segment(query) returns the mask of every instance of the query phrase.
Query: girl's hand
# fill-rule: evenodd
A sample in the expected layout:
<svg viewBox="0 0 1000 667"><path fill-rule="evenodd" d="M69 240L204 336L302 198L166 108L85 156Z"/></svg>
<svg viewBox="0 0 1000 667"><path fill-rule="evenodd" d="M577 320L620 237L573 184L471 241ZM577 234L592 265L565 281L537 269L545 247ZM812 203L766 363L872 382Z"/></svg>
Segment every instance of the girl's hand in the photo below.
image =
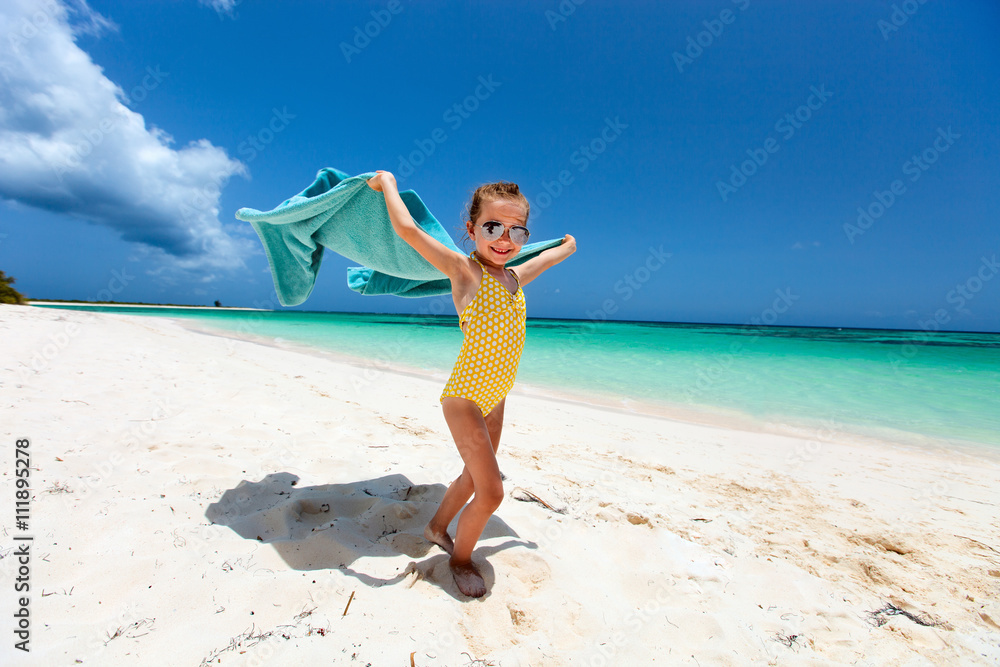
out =
<svg viewBox="0 0 1000 667"><path fill-rule="evenodd" d="M378 192L384 192L385 185L390 184L393 188L396 185L394 175L390 172L382 170L377 170L376 175L367 181L368 186Z"/></svg>
<svg viewBox="0 0 1000 667"><path fill-rule="evenodd" d="M575 239L572 235L566 234L560 247L564 247L568 253L575 252L576 248L576 243Z"/></svg>

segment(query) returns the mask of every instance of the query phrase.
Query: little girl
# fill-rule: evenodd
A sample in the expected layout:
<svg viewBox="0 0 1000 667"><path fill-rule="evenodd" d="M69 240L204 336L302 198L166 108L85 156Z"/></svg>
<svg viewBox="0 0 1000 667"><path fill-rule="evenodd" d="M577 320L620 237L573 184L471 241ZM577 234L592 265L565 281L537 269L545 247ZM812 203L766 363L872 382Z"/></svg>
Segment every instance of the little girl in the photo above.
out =
<svg viewBox="0 0 1000 667"><path fill-rule="evenodd" d="M367 182L374 190L383 192L391 222L396 233L450 279L454 301L464 335L460 354L440 399L446 421L465 465L461 475L450 485L437 512L425 529L425 537L450 554L450 566L458 588L469 597L482 597L487 591L482 577L470 557L484 527L505 496L496 455L503 423L505 397L513 385L525 336L525 308L522 287L576 251L575 238L566 234L562 244L544 251L513 269L503 268L517 254L528 238L529 203L515 184L502 182L482 185L475 192L468 210L467 231L476 248L468 257L445 246L417 226L400 198L393 174L380 170ZM453 541L447 531L449 524L464 506Z"/></svg>

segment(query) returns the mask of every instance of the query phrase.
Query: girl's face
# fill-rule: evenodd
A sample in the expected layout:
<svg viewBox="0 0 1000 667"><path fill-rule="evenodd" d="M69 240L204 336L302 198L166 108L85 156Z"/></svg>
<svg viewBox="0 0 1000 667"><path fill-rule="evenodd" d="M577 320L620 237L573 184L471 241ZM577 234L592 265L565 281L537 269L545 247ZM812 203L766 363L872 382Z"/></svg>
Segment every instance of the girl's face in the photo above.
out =
<svg viewBox="0 0 1000 667"><path fill-rule="evenodd" d="M467 222L467 227L470 238L474 241L476 251L479 257L498 266L502 266L508 261L517 255L521 248L510 240L509 232L505 231L501 237L492 241L488 241L483 238L481 223L489 221L497 221L502 223L507 227L518 225L525 225L525 212L523 206L516 202L509 200L484 201L480 210L480 214L474 225Z"/></svg>

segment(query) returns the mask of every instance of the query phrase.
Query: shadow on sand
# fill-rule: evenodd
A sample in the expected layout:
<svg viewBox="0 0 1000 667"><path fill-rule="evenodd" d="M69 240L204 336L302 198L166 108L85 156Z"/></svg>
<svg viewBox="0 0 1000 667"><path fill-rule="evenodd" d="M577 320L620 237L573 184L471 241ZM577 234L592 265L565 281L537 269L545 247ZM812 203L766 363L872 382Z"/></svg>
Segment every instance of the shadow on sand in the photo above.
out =
<svg viewBox="0 0 1000 667"><path fill-rule="evenodd" d="M468 599L458 591L450 572L447 554L423 537L424 528L435 512L446 490L443 484L415 485L403 475L391 475L364 481L297 488L298 477L289 472L269 474L259 482L243 481L223 494L218 501L208 506L205 515L212 523L228 526L243 538L271 544L290 567L297 570L339 569L367 585L376 587L401 582L413 573L443 589L457 599ZM357 559L372 557L394 557L402 554L424 561L410 563L401 573L385 578L351 569ZM474 559L490 591L495 578L492 568L483 558L512 547L532 547L536 545L515 539L495 546L477 548ZM520 537L504 522L494 515L480 538Z"/></svg>

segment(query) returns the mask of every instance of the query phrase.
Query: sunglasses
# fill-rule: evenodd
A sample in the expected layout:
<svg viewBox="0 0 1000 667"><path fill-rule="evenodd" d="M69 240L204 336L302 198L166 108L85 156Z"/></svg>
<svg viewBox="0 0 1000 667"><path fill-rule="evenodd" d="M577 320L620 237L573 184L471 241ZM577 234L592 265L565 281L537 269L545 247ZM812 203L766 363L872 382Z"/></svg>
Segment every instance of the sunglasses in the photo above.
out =
<svg viewBox="0 0 1000 667"><path fill-rule="evenodd" d="M492 241L499 239L504 233L505 227L502 222L494 221L489 221L481 223L482 235L485 240ZM516 225L509 228L509 237L512 243L518 245L522 245L527 241L530 234L529 230L525 227L520 225Z"/></svg>

